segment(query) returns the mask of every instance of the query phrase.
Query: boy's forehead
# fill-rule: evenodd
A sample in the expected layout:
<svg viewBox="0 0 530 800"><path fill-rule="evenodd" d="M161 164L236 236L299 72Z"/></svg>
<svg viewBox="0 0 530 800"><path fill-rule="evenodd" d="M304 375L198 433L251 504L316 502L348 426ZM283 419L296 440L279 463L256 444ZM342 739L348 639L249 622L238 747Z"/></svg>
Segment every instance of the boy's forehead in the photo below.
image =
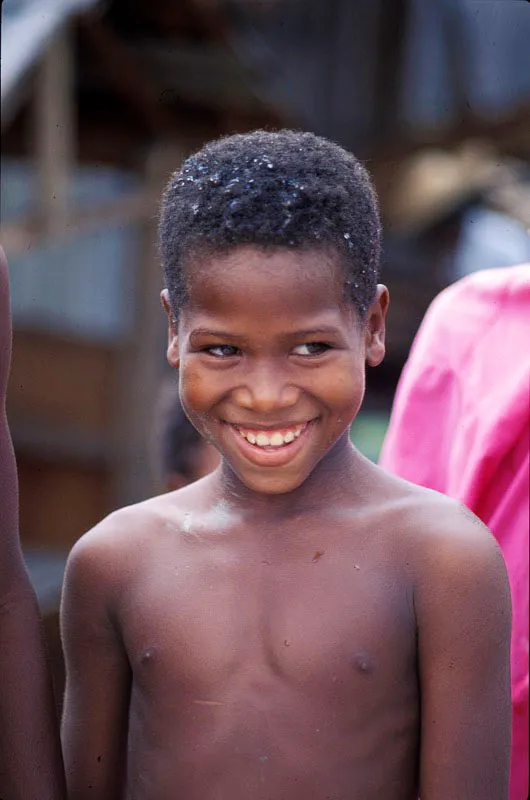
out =
<svg viewBox="0 0 530 800"><path fill-rule="evenodd" d="M215 253L196 259L187 273L188 295L192 305L212 293L219 294L236 295L242 286L251 292L255 290L272 289L279 293L283 289L295 287L306 291L312 287L319 288L324 284L331 290L338 289L342 283L342 272L339 255L322 248L303 248L293 249L284 247L264 248L252 245L240 245L226 252Z"/></svg>
<svg viewBox="0 0 530 800"><path fill-rule="evenodd" d="M205 328L218 326L235 328L238 324L258 326L271 330L277 321L282 329L307 328L315 324L330 325L344 324L343 283L338 265L325 253L319 250L296 251L285 248L265 251L250 247L242 247L227 254L212 257L195 267L188 289L188 301L181 317L186 327Z"/></svg>

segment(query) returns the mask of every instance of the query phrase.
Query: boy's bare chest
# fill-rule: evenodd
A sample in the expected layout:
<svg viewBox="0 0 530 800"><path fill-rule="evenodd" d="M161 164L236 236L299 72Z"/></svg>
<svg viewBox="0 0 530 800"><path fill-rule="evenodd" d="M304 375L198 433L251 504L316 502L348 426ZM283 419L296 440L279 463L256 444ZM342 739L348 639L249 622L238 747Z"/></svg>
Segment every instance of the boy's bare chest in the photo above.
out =
<svg viewBox="0 0 530 800"><path fill-rule="evenodd" d="M365 555L357 561L343 553L309 548L307 552L282 560L263 554L239 557L221 551L210 558L193 557L173 560L147 568L123 606L125 642L138 688L150 693L175 689L208 702L243 681L258 692L275 682L290 683L306 689L342 694L340 688L355 691L364 686L381 687L410 672L415 653L414 624L408 588L389 566Z"/></svg>

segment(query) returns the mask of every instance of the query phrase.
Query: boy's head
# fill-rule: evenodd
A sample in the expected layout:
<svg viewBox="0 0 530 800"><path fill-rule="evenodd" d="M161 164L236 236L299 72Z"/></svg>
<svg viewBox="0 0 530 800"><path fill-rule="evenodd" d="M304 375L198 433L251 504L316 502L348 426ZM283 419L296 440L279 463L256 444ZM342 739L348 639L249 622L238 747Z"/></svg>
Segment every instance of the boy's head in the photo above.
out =
<svg viewBox="0 0 530 800"><path fill-rule="evenodd" d="M219 465L219 456L216 450L204 440L188 419L181 405L176 382L172 380L163 383L159 395L155 415L154 448L154 465L156 476L164 491L174 491L205 476Z"/></svg>
<svg viewBox="0 0 530 800"><path fill-rule="evenodd" d="M389 297L385 287L377 285L380 245L380 225L376 198L368 174L355 158L334 144L313 135L285 131L278 134L258 132L214 142L186 161L181 171L171 179L163 200L160 225L161 248L167 287L162 297L170 322L168 361L179 369L181 400L192 423L223 455L226 463L248 489L280 495L301 485L330 450L338 454L337 443L349 448L348 428L360 408L364 392L365 363L377 365L384 355L384 320Z"/></svg>
<svg viewBox="0 0 530 800"><path fill-rule="evenodd" d="M189 272L197 258L212 253L225 253L239 245L253 245L265 248L312 249L317 248L334 255L340 265L344 280L344 297L354 305L360 317L364 318L375 296L379 270L381 228L377 199L368 173L356 158L336 144L313 134L287 131L274 132L259 131L225 138L209 144L186 160L180 171L173 175L165 192L160 215L160 249L172 311L176 318L186 301Z"/></svg>

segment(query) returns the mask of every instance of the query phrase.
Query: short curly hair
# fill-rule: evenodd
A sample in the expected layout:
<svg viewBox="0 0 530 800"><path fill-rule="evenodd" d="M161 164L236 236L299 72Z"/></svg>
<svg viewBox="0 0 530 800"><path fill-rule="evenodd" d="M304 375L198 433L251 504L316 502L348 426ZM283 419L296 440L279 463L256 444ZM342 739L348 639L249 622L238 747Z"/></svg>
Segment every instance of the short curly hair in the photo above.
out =
<svg viewBox="0 0 530 800"><path fill-rule="evenodd" d="M256 245L264 248L283 247L294 249L319 247L339 255L344 274L345 298L353 304L363 319L375 296L379 270L381 242L381 227L377 197L367 170L354 156L335 143L311 133L283 130L275 132L258 130L213 141L185 161L180 170L172 175L162 199L159 222L159 247L171 308L176 317L187 298L187 272L192 262L191 256L226 252L239 245Z"/></svg>

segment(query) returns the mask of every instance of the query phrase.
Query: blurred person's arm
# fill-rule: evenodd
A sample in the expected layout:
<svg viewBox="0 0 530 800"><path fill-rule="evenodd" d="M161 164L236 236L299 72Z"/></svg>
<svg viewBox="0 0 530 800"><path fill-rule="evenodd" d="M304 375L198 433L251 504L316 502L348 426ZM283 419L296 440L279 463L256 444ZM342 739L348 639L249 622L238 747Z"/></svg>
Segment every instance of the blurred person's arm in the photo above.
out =
<svg viewBox="0 0 530 800"><path fill-rule="evenodd" d="M15 458L8 426L5 403L11 353L11 327L8 272L4 254L0 247L0 643L0 798L8 800L59 800L65 797L64 777L55 708L43 633L37 600L23 561L18 534L18 488Z"/></svg>

